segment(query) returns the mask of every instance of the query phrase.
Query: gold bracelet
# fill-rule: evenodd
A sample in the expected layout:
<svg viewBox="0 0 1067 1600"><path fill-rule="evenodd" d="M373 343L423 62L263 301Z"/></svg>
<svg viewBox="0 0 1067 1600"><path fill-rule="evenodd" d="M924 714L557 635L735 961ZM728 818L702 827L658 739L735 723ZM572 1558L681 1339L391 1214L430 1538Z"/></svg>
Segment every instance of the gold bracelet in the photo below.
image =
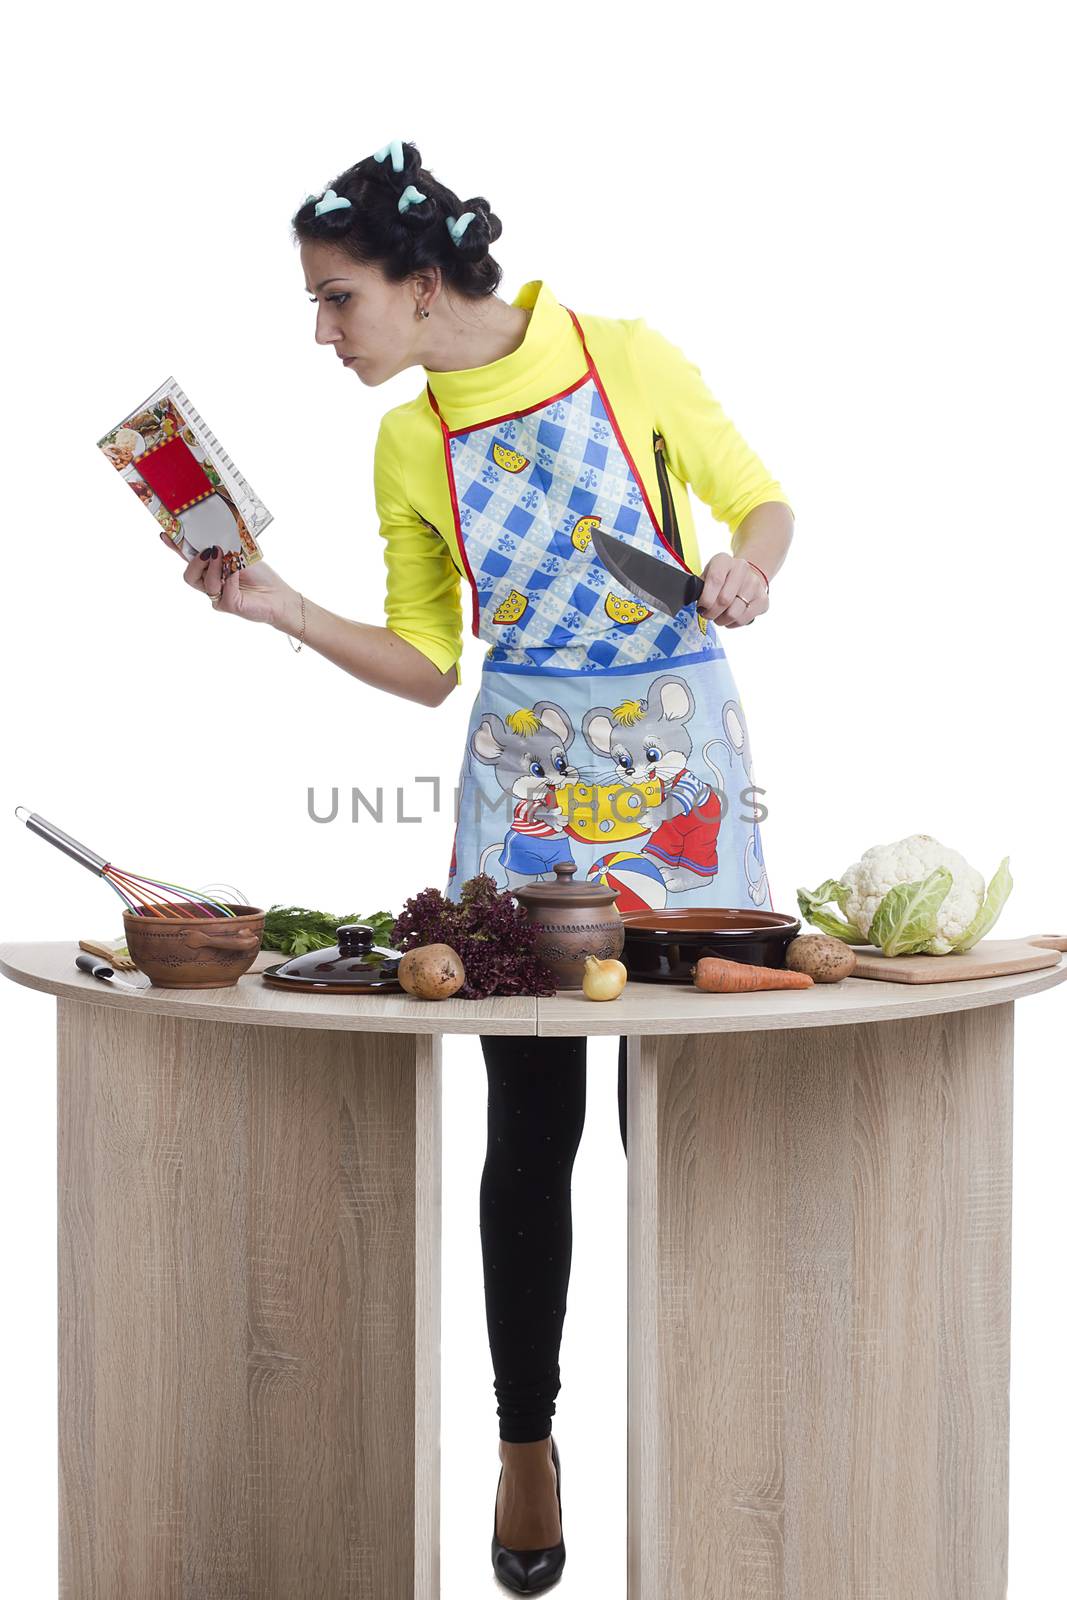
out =
<svg viewBox="0 0 1067 1600"><path fill-rule="evenodd" d="M299 652L303 646L304 636L306 628L306 616L304 596L301 591L300 597L301 601L301 627L299 636L300 642L295 644L294 643L291 635L287 635L291 647L295 652Z"/></svg>

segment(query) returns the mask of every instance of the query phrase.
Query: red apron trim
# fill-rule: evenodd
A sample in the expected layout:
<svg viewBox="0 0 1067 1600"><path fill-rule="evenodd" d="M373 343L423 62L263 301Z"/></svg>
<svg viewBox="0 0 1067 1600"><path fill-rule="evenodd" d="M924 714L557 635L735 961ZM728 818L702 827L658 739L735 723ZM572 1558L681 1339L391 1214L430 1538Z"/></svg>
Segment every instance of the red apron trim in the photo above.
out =
<svg viewBox="0 0 1067 1600"><path fill-rule="evenodd" d="M684 570L689 571L687 563L680 558L663 533L642 479L626 443L623 432L618 422L595 364L586 344L584 333L576 314L568 307L568 312L577 328L596 387L612 425L616 438L642 494L648 514L657 535L664 547Z"/></svg>
<svg viewBox="0 0 1067 1600"><path fill-rule="evenodd" d="M472 615L471 630L475 638L479 637L480 601L478 587L469 563L462 531L454 475L452 458L447 431L445 429L444 450L450 498L457 544L463 565L471 586L472 598ZM442 419L441 425L444 431L445 426Z"/></svg>
<svg viewBox="0 0 1067 1600"><path fill-rule="evenodd" d="M523 409L517 411L452 429L445 423L431 389L427 382L427 395L433 409L438 416L446 438L464 435L527 415L569 395L584 384L590 377L588 366L586 372L564 389L546 399L540 400Z"/></svg>

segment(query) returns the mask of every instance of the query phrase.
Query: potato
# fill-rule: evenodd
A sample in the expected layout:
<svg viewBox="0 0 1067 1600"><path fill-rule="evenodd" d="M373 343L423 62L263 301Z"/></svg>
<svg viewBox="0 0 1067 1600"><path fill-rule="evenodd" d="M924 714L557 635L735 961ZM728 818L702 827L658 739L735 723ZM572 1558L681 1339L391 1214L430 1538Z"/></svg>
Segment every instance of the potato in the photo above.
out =
<svg viewBox="0 0 1067 1600"><path fill-rule="evenodd" d="M453 995L465 982L465 971L461 958L452 947L444 943L433 943L410 950L403 954L397 968L397 977L403 989L414 997L426 1000L446 999Z"/></svg>
<svg viewBox="0 0 1067 1600"><path fill-rule="evenodd" d="M838 982L851 974L856 966L855 953L846 942L833 936L821 934L802 934L794 938L786 948L785 965L788 969L808 974L818 983Z"/></svg>

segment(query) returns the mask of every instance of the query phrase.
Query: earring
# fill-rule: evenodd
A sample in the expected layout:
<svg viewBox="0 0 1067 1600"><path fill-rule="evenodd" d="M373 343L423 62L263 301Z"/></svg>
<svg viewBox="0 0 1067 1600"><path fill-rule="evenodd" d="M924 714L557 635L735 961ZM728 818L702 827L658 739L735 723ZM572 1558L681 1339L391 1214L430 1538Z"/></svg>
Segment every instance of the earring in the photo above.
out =
<svg viewBox="0 0 1067 1600"><path fill-rule="evenodd" d="M429 310L421 306L417 308L417 315L425 319L430 315Z"/></svg>

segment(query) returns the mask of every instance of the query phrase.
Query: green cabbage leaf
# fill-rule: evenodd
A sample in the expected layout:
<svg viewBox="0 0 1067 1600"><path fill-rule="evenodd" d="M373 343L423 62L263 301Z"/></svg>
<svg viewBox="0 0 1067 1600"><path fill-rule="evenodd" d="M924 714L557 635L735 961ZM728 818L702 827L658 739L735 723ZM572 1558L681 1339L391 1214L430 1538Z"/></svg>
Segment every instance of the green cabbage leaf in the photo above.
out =
<svg viewBox="0 0 1067 1600"><path fill-rule="evenodd" d="M809 892L800 887L797 891L798 904L803 917L823 932L839 938L850 944L864 944L868 942L866 936L844 918L821 908L833 902L843 911L845 898L848 892L847 886L836 880L828 879L813 892Z"/></svg>
<svg viewBox="0 0 1067 1600"><path fill-rule="evenodd" d="M872 920L868 938L870 943L878 946L886 956L920 953L924 945L937 934L937 911L954 883L953 874L945 867L937 867L923 880L898 884L883 897Z"/></svg>
<svg viewBox="0 0 1067 1600"><path fill-rule="evenodd" d="M1004 857L988 886L984 902L969 926L953 947L954 951L961 952L968 950L990 930L995 923L1013 887L1013 881L1009 869L1009 857Z"/></svg>

